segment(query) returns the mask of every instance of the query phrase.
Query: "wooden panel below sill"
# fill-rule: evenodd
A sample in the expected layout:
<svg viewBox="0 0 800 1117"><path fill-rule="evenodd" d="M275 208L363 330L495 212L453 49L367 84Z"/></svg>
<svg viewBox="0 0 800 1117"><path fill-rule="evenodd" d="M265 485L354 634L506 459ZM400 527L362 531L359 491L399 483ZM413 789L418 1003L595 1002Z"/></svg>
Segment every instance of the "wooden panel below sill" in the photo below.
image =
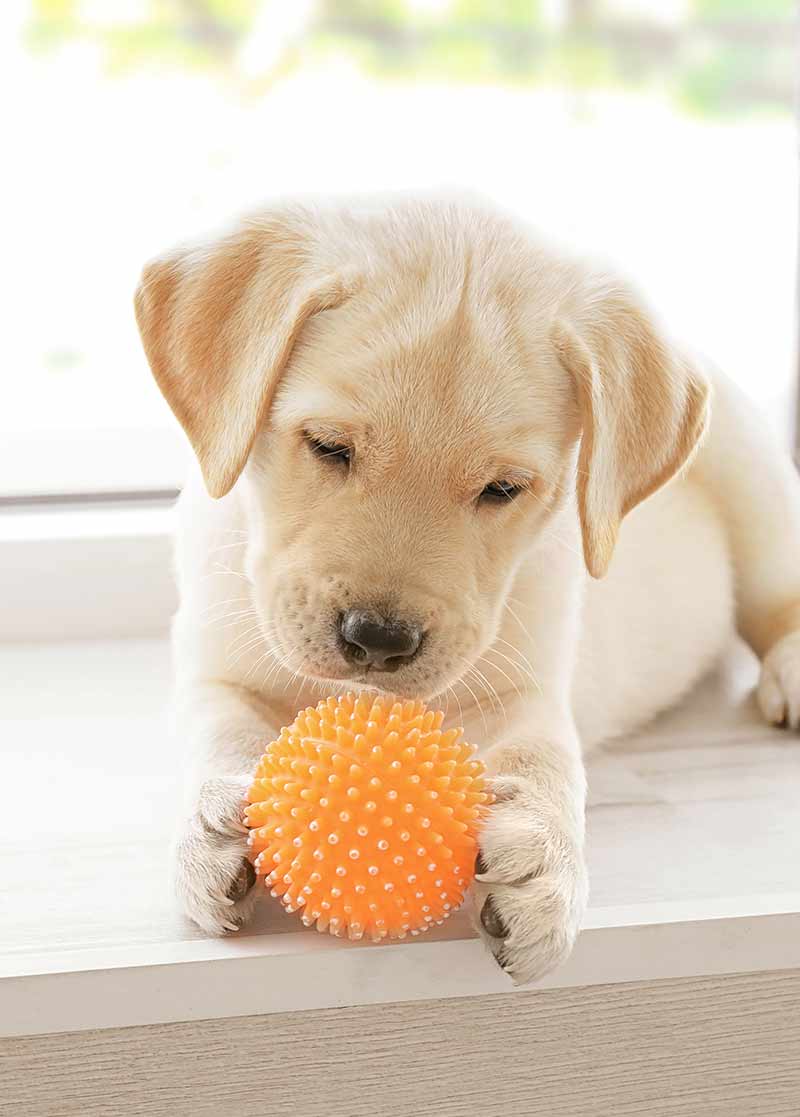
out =
<svg viewBox="0 0 800 1117"><path fill-rule="evenodd" d="M0 1041L0 1115L11 1117L217 1117L226 1114L302 1117L476 1117L628 1117L795 1117L800 1111L800 973L793 971L518 993L428 1002L358 1007L25 1038Z"/></svg>

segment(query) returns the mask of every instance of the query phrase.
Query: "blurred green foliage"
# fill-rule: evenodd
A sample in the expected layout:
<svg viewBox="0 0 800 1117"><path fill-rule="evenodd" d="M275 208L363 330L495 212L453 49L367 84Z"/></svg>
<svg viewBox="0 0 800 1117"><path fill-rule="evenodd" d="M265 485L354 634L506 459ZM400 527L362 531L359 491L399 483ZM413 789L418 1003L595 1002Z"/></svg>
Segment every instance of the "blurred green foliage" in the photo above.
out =
<svg viewBox="0 0 800 1117"><path fill-rule="evenodd" d="M279 72L329 54L346 55L356 66L380 78L568 86L577 89L658 87L692 113L711 114L766 110L791 111L794 86L794 0L688 0L686 18L665 24L646 13L624 15L603 0L563 0L561 21L554 25L542 0L442 0L425 4L417 0L319 0L303 37L286 45ZM31 0L28 39L33 50L52 50L71 42L91 42L102 54L110 70L129 72L144 68L203 69L237 81L237 57L264 6L264 0L143 0L132 9L136 16L125 21L126 4L86 4L79 0Z"/></svg>
<svg viewBox="0 0 800 1117"><path fill-rule="evenodd" d="M774 20L792 21L796 14L796 6L794 0L694 0L690 10L696 19L723 20L769 21Z"/></svg>
<svg viewBox="0 0 800 1117"><path fill-rule="evenodd" d="M55 48L69 41L91 42L102 50L110 68L129 70L152 64L185 67L201 67L230 65L240 44L251 28L261 5L259 0L148 0L140 5L142 15L135 19L125 19L125 5L116 5L114 0L88 6L81 0L31 0L31 14L28 29L28 40L33 49Z"/></svg>

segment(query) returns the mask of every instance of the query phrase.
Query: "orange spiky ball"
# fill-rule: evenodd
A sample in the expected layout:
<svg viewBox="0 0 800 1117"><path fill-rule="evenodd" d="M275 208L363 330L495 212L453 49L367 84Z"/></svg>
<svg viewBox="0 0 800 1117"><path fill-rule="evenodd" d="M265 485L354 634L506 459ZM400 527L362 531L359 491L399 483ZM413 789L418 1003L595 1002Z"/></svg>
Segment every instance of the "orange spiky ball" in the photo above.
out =
<svg viewBox="0 0 800 1117"><path fill-rule="evenodd" d="M460 740L461 729L441 730L443 714L426 710L422 702L399 702L348 695L303 710L263 754L250 790L244 819L250 830L249 842L256 871L289 912L302 909L302 922L337 935L378 940L417 934L446 919L462 902L474 872L477 832L488 796L483 787L484 765L473 757L474 748Z"/></svg>

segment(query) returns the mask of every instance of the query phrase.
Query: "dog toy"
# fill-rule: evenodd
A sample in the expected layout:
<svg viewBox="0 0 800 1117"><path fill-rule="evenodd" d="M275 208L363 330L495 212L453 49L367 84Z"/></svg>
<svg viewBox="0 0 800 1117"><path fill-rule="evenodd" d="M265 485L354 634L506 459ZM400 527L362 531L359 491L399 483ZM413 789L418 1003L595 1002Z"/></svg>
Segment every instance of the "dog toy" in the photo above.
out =
<svg viewBox="0 0 800 1117"><path fill-rule="evenodd" d="M428 711L422 703L348 695L307 708L267 748L258 765L245 809L251 855L257 873L289 912L301 911L302 923L336 935L376 940L416 935L445 920L461 904L474 873L477 832L489 797L483 786L484 765L473 757L474 748L460 740L461 729L441 730L443 713Z"/></svg>

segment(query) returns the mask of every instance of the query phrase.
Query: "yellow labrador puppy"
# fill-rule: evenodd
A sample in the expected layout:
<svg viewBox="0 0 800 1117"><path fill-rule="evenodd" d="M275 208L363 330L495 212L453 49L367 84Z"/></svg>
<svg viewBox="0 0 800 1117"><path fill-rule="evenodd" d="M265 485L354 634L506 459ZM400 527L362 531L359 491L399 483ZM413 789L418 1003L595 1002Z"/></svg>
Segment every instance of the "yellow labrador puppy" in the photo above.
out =
<svg viewBox="0 0 800 1117"><path fill-rule="evenodd" d="M454 199L409 197L268 208L207 243L177 249L147 265L135 300L139 326L154 377L193 445L202 475L183 492L178 550L181 603L174 630L181 733L196 760L197 778L177 852L177 883L184 908L203 929L222 933L246 922L256 898L240 819L243 791L263 746L298 709L330 692L371 687L437 703L485 749L497 800L483 835L476 894L480 929L497 960L517 982L532 980L567 956L578 930L587 899L582 748L639 724L678 699L716 658L736 627L763 660L759 699L767 720L797 727L800 717L800 506L794 472L733 386L667 338L635 294L620 282L550 249L523 225L481 204Z"/></svg>

